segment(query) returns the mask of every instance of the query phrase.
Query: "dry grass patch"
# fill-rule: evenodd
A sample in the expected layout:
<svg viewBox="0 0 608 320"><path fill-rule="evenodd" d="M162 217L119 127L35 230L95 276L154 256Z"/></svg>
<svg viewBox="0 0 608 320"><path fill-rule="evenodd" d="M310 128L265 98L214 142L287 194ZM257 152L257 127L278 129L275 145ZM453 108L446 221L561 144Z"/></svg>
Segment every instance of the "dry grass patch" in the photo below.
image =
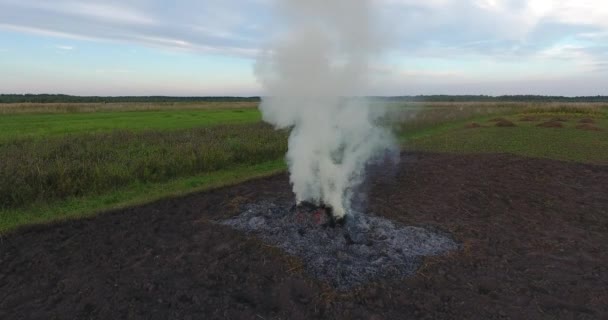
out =
<svg viewBox="0 0 608 320"><path fill-rule="evenodd" d="M110 103L16 103L0 104L0 114L43 114L66 113L81 113L104 112L129 111L148 111L171 110L197 110L220 109L236 109L257 108L260 102L248 101L217 101L219 102L210 101L208 102L173 102L169 103L157 102Z"/></svg>
<svg viewBox="0 0 608 320"><path fill-rule="evenodd" d="M474 123L470 123L465 126L465 128L469 129L478 128L482 127L483 126L477 123L473 122Z"/></svg>
<svg viewBox="0 0 608 320"><path fill-rule="evenodd" d="M602 131L602 129L592 124L588 123L584 123L584 124L577 125L576 128L577 129L589 131Z"/></svg>
<svg viewBox="0 0 608 320"><path fill-rule="evenodd" d="M496 122L495 125L497 127L516 127L515 123L506 119L502 119L502 120Z"/></svg>
<svg viewBox="0 0 608 320"><path fill-rule="evenodd" d="M563 128L564 126L561 122L557 121L547 121L549 122L544 122L540 124L537 125L537 127L546 128Z"/></svg>
<svg viewBox="0 0 608 320"><path fill-rule="evenodd" d="M529 122L533 122L540 121L541 119L541 118L537 116L527 115L519 118L519 121Z"/></svg>

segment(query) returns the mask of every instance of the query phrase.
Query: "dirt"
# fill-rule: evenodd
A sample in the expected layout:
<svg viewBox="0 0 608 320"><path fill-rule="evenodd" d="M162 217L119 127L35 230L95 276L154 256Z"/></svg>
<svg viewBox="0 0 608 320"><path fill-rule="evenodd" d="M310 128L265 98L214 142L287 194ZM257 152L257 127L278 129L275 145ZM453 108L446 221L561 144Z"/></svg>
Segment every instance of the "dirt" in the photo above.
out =
<svg viewBox="0 0 608 320"><path fill-rule="evenodd" d="M564 125L559 121L547 121L549 122L544 122L540 124L537 125L537 127L548 128L564 128Z"/></svg>
<svg viewBox="0 0 608 320"><path fill-rule="evenodd" d="M483 126L477 123L470 123L466 125L465 124L465 128L470 129L479 128Z"/></svg>
<svg viewBox="0 0 608 320"><path fill-rule="evenodd" d="M495 126L500 127L513 127L517 126L511 121L504 119L495 123Z"/></svg>
<svg viewBox="0 0 608 320"><path fill-rule="evenodd" d="M584 124L595 124L595 120L590 118L584 118L579 120L579 123Z"/></svg>
<svg viewBox="0 0 608 320"><path fill-rule="evenodd" d="M592 131L601 131L602 129L598 127L593 124L589 123L582 123L584 124L577 125L576 128L581 130Z"/></svg>
<svg viewBox="0 0 608 320"><path fill-rule="evenodd" d="M533 116L522 116L519 120L519 121L530 122L534 122L542 120L539 118L541 117Z"/></svg>
<svg viewBox="0 0 608 320"><path fill-rule="evenodd" d="M561 117L557 116L559 117L554 117L549 121L556 122L568 122L569 120L569 119L565 117Z"/></svg>
<svg viewBox="0 0 608 320"><path fill-rule="evenodd" d="M608 319L608 166L591 165L499 155L405 154L397 168L377 168L368 184L367 208L371 212L405 226L422 227L448 233L463 247L449 254L426 258L416 275L401 279L385 279L340 293L326 283L309 277L304 271L300 260L251 236L213 222L236 216L246 205L264 200L276 203L293 201L287 175L280 175L209 192L106 213L90 219L29 228L4 236L0 242L0 319L400 319Z"/></svg>

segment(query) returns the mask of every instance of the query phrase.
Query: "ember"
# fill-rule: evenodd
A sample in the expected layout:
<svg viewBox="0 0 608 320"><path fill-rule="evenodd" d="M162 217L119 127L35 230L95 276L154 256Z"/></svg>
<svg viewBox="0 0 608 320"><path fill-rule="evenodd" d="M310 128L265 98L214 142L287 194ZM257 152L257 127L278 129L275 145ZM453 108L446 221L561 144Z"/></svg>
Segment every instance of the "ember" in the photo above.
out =
<svg viewBox="0 0 608 320"><path fill-rule="evenodd" d="M337 226L345 224L345 217L336 218L333 214L331 207L324 204L316 205L310 202L304 201L293 206L290 211L294 214L296 221L302 224L309 224L314 226L329 227L333 228Z"/></svg>

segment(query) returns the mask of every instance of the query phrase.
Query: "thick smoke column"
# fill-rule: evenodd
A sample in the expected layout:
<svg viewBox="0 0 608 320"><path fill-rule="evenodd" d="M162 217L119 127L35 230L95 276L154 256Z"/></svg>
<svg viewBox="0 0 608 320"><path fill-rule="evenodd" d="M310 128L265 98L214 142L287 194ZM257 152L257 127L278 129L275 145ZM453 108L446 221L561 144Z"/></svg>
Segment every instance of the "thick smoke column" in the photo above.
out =
<svg viewBox="0 0 608 320"><path fill-rule="evenodd" d="M371 61L380 51L380 42L373 21L371 0L277 0L277 9L285 24L284 34L259 60L255 70L267 93L260 107L264 120L280 128L291 128L287 158L291 181L297 201L307 201L331 206L336 217L340 218L349 212L354 188L363 181L366 165L376 156L381 155L393 146L393 137L389 132L376 124L383 113L380 106L371 107L361 96L367 93Z"/></svg>

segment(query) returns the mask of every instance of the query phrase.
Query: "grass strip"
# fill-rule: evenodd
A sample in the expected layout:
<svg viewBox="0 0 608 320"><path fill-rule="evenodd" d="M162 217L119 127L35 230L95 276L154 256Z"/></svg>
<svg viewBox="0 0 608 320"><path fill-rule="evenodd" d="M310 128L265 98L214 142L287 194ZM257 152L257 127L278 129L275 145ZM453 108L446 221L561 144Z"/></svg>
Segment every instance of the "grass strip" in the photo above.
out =
<svg viewBox="0 0 608 320"><path fill-rule="evenodd" d="M93 216L101 212L144 204L163 199L181 196L240 183L253 179L269 176L282 172L287 168L283 159L253 165L239 166L206 174L177 179L163 183L137 183L99 195L74 198L43 205L33 205L27 208L9 209L0 211L0 236L28 225L44 224Z"/></svg>
<svg viewBox="0 0 608 320"><path fill-rule="evenodd" d="M551 119L554 115L545 115L543 119L533 122L519 121L520 116L509 116L504 118L515 123L516 127L496 127L494 122L489 121L491 117L478 118L441 125L426 129L411 135L401 137L406 149L436 152L461 153L508 153L521 156L536 158L542 158L593 164L608 164L608 119L602 118L595 118L595 124L600 130L594 131L577 129L579 117L572 117L567 121L562 123L562 128L542 128L536 126ZM466 123L476 122L483 126L478 128L465 128Z"/></svg>

